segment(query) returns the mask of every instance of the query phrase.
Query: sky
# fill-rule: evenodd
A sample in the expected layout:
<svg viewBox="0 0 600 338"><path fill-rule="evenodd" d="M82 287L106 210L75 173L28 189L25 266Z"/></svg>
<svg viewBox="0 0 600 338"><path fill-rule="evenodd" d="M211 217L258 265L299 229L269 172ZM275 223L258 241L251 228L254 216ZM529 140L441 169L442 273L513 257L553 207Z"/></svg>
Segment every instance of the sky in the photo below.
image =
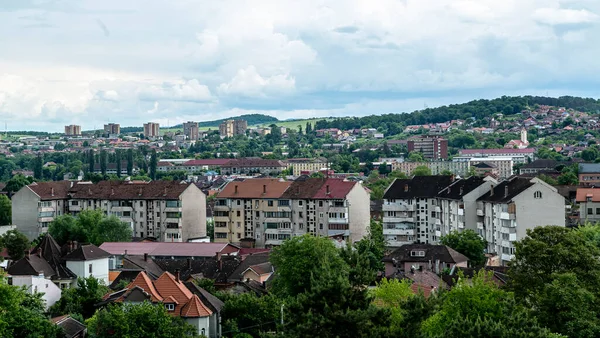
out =
<svg viewBox="0 0 600 338"><path fill-rule="evenodd" d="M66 124L79 124L85 130L102 127L103 123L114 122L126 126L139 126L148 121L160 122L161 126L174 125L188 120L203 121L254 113L268 114L280 119L362 115L409 112L418 109L505 95L532 95L600 97L600 0L590 0L217 0L2 0L0 4L0 122L10 130L62 131Z"/></svg>

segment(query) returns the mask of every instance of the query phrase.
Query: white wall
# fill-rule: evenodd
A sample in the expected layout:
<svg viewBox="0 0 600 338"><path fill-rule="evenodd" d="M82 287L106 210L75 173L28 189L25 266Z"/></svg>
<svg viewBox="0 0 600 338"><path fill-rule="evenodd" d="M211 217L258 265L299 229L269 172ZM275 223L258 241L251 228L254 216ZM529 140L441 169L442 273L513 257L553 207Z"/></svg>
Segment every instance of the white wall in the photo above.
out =
<svg viewBox="0 0 600 338"><path fill-rule="evenodd" d="M186 242L189 238L206 237L206 197L202 191L194 184L190 184L180 196L182 207L182 241Z"/></svg>
<svg viewBox="0 0 600 338"><path fill-rule="evenodd" d="M370 225L370 196L359 182L349 192L346 198L350 204L348 208L349 210L349 219L350 241L352 243L360 240L367 235L367 229Z"/></svg>
<svg viewBox="0 0 600 338"><path fill-rule="evenodd" d="M104 258L100 259L87 261L67 261L66 264L67 268L68 268L80 278L86 278L92 276L96 278L104 281L105 285L110 285L108 276L109 272L108 258ZM89 273L89 265L92 264L92 273Z"/></svg>
<svg viewBox="0 0 600 338"><path fill-rule="evenodd" d="M30 241L38 237L40 230L38 226L38 205L39 197L28 187L26 186L22 188L12 196L12 223L17 226L18 230L27 236Z"/></svg>
<svg viewBox="0 0 600 338"><path fill-rule="evenodd" d="M189 324L193 326L198 329L198 334L202 334L202 330L204 329L204 335L208 337L209 335L210 324L209 323L209 317L203 317L199 318L186 318L185 321Z"/></svg>
<svg viewBox="0 0 600 338"><path fill-rule="evenodd" d="M565 200L563 196L558 193L556 189L542 182L538 182L517 196L514 200L516 204L517 241L525 237L527 229L532 229L539 226L554 225L565 226ZM542 192L542 199L535 199L533 194L537 191Z"/></svg>
<svg viewBox="0 0 600 338"><path fill-rule="evenodd" d="M45 302L46 309L55 304L60 298L62 293L60 288L54 284L51 280L47 279L42 275L31 275L29 276L12 276L12 284L19 287L24 286L26 287L28 293L33 294L36 292L43 293L42 298Z"/></svg>

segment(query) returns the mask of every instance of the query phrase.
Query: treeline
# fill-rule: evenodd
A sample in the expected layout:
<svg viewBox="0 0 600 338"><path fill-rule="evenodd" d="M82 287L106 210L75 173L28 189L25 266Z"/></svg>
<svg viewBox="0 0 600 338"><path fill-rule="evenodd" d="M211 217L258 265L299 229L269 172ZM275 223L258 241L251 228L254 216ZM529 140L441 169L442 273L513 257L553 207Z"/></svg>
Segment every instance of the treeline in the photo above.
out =
<svg viewBox="0 0 600 338"><path fill-rule="evenodd" d="M501 113L505 115L513 115L536 105L547 105L594 113L600 112L600 100L568 96L563 96L558 98L534 96L522 96L514 97L502 96L502 97L490 100L485 99L475 100L465 103L425 109L403 114L395 114L373 115L362 117L339 118L331 120L323 120L316 122L315 129L338 128L343 130L362 128L377 128L381 130L386 130L389 135L399 134L404 126L431 123L439 123L457 119L464 120L470 118L482 119L487 118L497 113Z"/></svg>

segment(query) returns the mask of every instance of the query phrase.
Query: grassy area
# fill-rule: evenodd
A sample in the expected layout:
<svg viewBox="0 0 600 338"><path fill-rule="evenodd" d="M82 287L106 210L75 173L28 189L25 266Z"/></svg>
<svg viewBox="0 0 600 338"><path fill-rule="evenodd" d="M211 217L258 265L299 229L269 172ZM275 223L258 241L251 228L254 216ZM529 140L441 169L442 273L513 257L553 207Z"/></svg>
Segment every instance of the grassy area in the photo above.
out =
<svg viewBox="0 0 600 338"><path fill-rule="evenodd" d="M326 120L331 120L328 118L315 118L311 119L307 119L288 121L281 121L274 123L279 126L297 130L297 126L301 124L303 131L305 128L307 123L311 123L313 127L317 121ZM168 132L178 132L182 131L182 128L161 128L160 131L163 135ZM199 127L199 131L218 130L218 127ZM271 124L258 124L256 125L252 125L248 127L256 127L261 126L263 127Z"/></svg>

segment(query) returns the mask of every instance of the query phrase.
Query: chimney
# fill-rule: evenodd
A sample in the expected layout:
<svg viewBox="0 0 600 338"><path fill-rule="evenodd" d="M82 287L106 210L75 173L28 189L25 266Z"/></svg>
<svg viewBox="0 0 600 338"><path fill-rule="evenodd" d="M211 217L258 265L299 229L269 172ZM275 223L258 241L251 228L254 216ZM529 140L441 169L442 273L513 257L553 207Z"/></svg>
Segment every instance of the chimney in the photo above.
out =
<svg viewBox="0 0 600 338"><path fill-rule="evenodd" d="M51 187L51 196L54 196L54 189L55 188Z"/></svg>
<svg viewBox="0 0 600 338"><path fill-rule="evenodd" d="M459 194L462 196L463 194L463 190L464 192L462 185L460 188Z"/></svg>
<svg viewBox="0 0 600 338"><path fill-rule="evenodd" d="M266 185L263 185L263 194L266 194Z"/></svg>
<svg viewBox="0 0 600 338"><path fill-rule="evenodd" d="M114 195L114 188L111 188L111 195Z"/></svg>
<svg viewBox="0 0 600 338"><path fill-rule="evenodd" d="M91 195L92 193L91 188L88 188L88 194Z"/></svg>
<svg viewBox="0 0 600 338"><path fill-rule="evenodd" d="M124 250L124 257L127 257L128 253L127 250Z"/></svg>
<svg viewBox="0 0 600 338"><path fill-rule="evenodd" d="M328 185L326 185L326 194L329 195L330 193L330 186Z"/></svg>
<svg viewBox="0 0 600 338"><path fill-rule="evenodd" d="M505 185L504 197L506 198L507 197L509 193L509 189L508 185Z"/></svg>
<svg viewBox="0 0 600 338"><path fill-rule="evenodd" d="M164 196L168 195L167 194L167 187L165 187L164 190Z"/></svg>
<svg viewBox="0 0 600 338"><path fill-rule="evenodd" d="M147 261L148 259L148 253L144 253L144 261Z"/></svg>
<svg viewBox="0 0 600 338"><path fill-rule="evenodd" d="M238 185L235 185L234 188L234 193L237 194L238 194Z"/></svg>
<svg viewBox="0 0 600 338"><path fill-rule="evenodd" d="M179 283L180 279L180 271L181 270L177 269L175 271L175 277L176 281L178 281Z"/></svg>
<svg viewBox="0 0 600 338"><path fill-rule="evenodd" d="M218 264L218 268L220 272L222 269L222 259L221 255L222 256L221 252L216 252L216 259Z"/></svg>

